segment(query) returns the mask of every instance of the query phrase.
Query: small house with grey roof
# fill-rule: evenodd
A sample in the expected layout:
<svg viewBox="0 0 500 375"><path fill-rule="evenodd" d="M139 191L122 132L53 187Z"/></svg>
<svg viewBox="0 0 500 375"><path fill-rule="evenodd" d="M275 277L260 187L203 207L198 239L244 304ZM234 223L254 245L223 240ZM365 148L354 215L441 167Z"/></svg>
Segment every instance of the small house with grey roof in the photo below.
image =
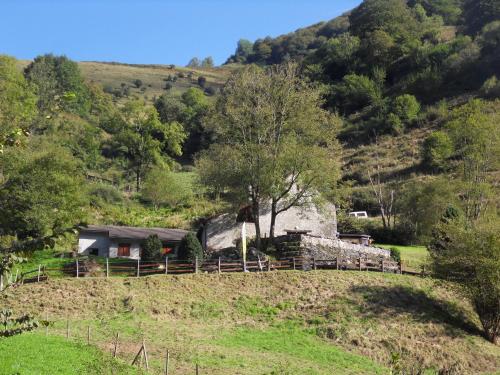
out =
<svg viewBox="0 0 500 375"><path fill-rule="evenodd" d="M105 226L90 225L80 228L79 232L78 253L82 255L90 255L114 258L120 257L123 258L140 259L142 251L142 245L147 238L151 235L157 235L163 244L163 253L175 255L179 244L188 232L184 230L176 229L131 227L121 226Z"/></svg>

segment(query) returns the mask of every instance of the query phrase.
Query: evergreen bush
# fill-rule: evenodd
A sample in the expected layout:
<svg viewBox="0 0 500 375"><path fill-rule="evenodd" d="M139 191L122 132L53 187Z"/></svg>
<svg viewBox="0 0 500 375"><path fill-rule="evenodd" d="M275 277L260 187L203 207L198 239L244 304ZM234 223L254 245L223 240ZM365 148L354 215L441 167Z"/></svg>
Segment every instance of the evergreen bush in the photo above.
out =
<svg viewBox="0 0 500 375"><path fill-rule="evenodd" d="M198 239L194 233L190 232L182 239L180 245L178 253L178 258L184 260L189 260L194 261L197 257L198 261L202 261L204 256L202 247Z"/></svg>

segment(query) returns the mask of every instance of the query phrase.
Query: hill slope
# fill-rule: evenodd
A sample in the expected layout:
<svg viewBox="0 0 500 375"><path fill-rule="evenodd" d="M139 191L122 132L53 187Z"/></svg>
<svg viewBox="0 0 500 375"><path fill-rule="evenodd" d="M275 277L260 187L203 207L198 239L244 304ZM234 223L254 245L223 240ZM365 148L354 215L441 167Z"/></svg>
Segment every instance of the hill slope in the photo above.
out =
<svg viewBox="0 0 500 375"><path fill-rule="evenodd" d="M99 84L103 87L106 92L113 94L117 102L124 102L134 97L143 98L150 102L163 94L167 93L173 96L180 96L188 89L192 87L200 88L198 77L206 77L205 89L212 88L216 91L222 87L233 68L229 67L217 68L189 68L170 65L138 65L109 62L78 62L79 67L86 80ZM19 61L19 68L24 69L30 62L28 61ZM169 90L164 89L167 84L172 85ZM139 82L135 81L140 79L141 85L137 87Z"/></svg>
<svg viewBox="0 0 500 375"><path fill-rule="evenodd" d="M65 335L67 318L70 322L71 335L86 338L86 326L91 324L93 338L101 347L110 350L115 332L121 333L120 357L128 362L138 349L142 334L147 339L151 364L160 372L166 350L171 349L172 369L176 374L192 373L195 362L199 363L204 374L359 374L388 373L391 363L408 368L422 365L430 370L454 369L463 374L491 373L500 368L500 348L489 343L479 335L478 321L469 304L458 296L448 284L432 280L404 276L327 271L312 272L280 272L253 274L164 276L127 279L55 279L46 283L26 285L8 292L1 304L19 311L30 311L43 317L46 313L56 322L50 331Z"/></svg>

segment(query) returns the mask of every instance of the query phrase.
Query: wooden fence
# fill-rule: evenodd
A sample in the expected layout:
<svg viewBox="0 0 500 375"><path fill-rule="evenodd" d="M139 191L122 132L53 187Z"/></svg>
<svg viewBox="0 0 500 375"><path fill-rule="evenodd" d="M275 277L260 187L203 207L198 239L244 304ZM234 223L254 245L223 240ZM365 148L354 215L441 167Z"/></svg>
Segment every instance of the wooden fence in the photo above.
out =
<svg viewBox="0 0 500 375"><path fill-rule="evenodd" d="M160 262L155 262L136 260L110 259L100 259L99 262L86 260L77 260L67 264L60 268L51 268L40 265L37 269L22 274L16 278L16 282L30 283L47 280L49 276L60 277L111 277L115 276L134 277L163 274L167 275L207 273L256 272L265 272L285 270L340 270L384 272L406 274L421 275L422 273L416 270L406 269L402 263L384 259L357 258L347 257L339 257L332 259L307 259L300 257L294 257L278 260L255 260L249 261L225 259L218 258L214 260L196 261L166 259Z"/></svg>

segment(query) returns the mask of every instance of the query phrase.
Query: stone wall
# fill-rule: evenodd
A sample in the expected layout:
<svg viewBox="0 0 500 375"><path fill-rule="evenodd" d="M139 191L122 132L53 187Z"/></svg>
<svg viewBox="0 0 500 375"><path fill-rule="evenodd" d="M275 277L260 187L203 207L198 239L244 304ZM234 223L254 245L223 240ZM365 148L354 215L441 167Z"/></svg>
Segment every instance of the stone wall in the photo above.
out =
<svg viewBox="0 0 500 375"><path fill-rule="evenodd" d="M311 235L303 235L301 238L301 246L306 252L308 256L326 260L333 259L338 256L341 257L381 257L390 258L390 251L388 250L370 246L365 246L351 243L334 238L330 238Z"/></svg>

